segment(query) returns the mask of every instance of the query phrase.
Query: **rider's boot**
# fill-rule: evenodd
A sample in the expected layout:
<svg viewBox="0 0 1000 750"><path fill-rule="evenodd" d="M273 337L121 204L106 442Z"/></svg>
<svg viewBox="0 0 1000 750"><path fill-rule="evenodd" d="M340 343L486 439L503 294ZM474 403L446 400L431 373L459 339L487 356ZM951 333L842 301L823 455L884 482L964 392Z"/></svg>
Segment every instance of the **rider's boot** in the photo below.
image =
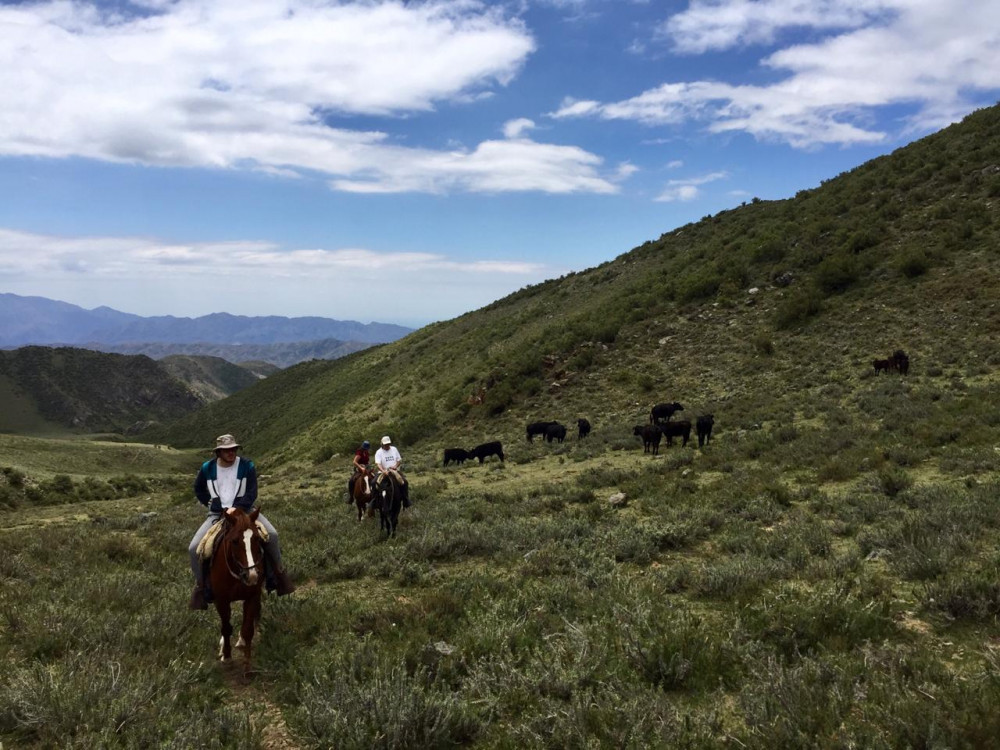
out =
<svg viewBox="0 0 1000 750"><path fill-rule="evenodd" d="M205 610L208 608L208 604L205 598L203 588L202 586L196 584L191 596L189 603L189 609L194 610Z"/></svg>
<svg viewBox="0 0 1000 750"><path fill-rule="evenodd" d="M296 589L284 567L275 571L275 576L277 587L277 595L282 596L293 593Z"/></svg>
<svg viewBox="0 0 1000 750"><path fill-rule="evenodd" d="M352 502L352 495L354 480L353 478L348 480L347 487L347 497L346 502L349 506Z"/></svg>

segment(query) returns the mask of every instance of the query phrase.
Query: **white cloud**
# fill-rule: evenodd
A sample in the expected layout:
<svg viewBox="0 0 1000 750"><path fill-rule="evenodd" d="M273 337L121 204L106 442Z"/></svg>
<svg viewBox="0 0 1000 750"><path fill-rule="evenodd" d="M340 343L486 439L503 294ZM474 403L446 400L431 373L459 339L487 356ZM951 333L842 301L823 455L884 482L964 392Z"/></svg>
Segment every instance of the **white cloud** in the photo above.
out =
<svg viewBox="0 0 1000 750"><path fill-rule="evenodd" d="M900 0L692 0L688 9L673 16L661 26L660 33L671 40L676 51L683 53L699 53L756 43L769 43L780 30L796 27L807 27L817 29L848 29L862 27L900 5Z"/></svg>
<svg viewBox="0 0 1000 750"><path fill-rule="evenodd" d="M418 326L432 320L444 320L487 304L526 285L559 275L567 270L527 260L482 258L465 260L436 253L350 248L302 248L285 250L270 242L246 241L178 244L140 237L58 237L0 228L0 274L7 292L58 299L89 308L104 305L143 315L202 315L220 311L249 315L317 315L344 319L375 320Z"/></svg>
<svg viewBox="0 0 1000 750"><path fill-rule="evenodd" d="M552 116L558 118L591 116L611 120L631 120L655 126L705 122L711 132L744 131L758 138L780 140L802 148L825 144L874 143L885 139L886 133L868 124L876 108L905 104L917 110L904 125L908 130L939 128L957 119L1000 90L995 71L1000 70L1000 4L992 0L853 0L841 3L792 0L720 0L716 2L693 2L688 11L673 17L667 25L677 45L688 51L719 49L769 39L777 29L805 25L821 30L848 29L820 40L782 48L760 61L780 77L771 85L737 85L710 80L666 83L618 102L566 101ZM681 41L681 29L690 36Z"/></svg>
<svg viewBox="0 0 1000 750"><path fill-rule="evenodd" d="M400 146L384 132L350 129L350 115L397 116L433 109L440 102L471 102L487 96L516 77L536 44L521 22L477 0L342 2L331 0L185 0L143 3L152 12L136 16L111 15L77 0L52 0L0 9L0 155L86 158L147 165L261 169L278 176L322 172L336 185L364 185L373 190L430 189L546 190L610 192L616 188L597 172L598 160L583 150L537 144L519 152L521 173L467 175L486 166L478 156L496 149L487 141L461 159L450 153ZM531 179L536 168L546 173L543 179Z"/></svg>
<svg viewBox="0 0 1000 750"><path fill-rule="evenodd" d="M700 176L674 180L670 180L661 194L654 199L659 202L686 202L696 199L701 193L699 186L719 180L728 178L728 173L724 171L719 171Z"/></svg>
<svg viewBox="0 0 1000 750"><path fill-rule="evenodd" d="M24 277L41 278L54 273L83 273L103 278L132 279L175 277L188 278L205 274L210 276L224 267L228 276L333 279L348 272L353 276L374 276L390 270L404 274L447 271L464 275L499 274L537 276L545 270L545 265L527 261L501 261L485 259L464 262L439 254L346 248L340 249L309 248L285 250L271 242L241 241L173 244L142 237L61 237L0 229L0 273L9 278Z"/></svg>
<svg viewBox="0 0 1000 750"><path fill-rule="evenodd" d="M521 137L524 132L535 128L535 122L527 118L518 118L505 123L503 127L503 133L506 138L512 139Z"/></svg>
<svg viewBox="0 0 1000 750"><path fill-rule="evenodd" d="M482 192L537 191L563 194L576 192L615 193L619 188L611 181L615 176L605 177L597 173L602 159L577 147L542 144L524 139L485 141L471 151L460 150L441 152L385 148L371 158L366 169L358 177L334 180L332 184L336 190L361 193L394 193L414 191L440 193L462 190Z"/></svg>

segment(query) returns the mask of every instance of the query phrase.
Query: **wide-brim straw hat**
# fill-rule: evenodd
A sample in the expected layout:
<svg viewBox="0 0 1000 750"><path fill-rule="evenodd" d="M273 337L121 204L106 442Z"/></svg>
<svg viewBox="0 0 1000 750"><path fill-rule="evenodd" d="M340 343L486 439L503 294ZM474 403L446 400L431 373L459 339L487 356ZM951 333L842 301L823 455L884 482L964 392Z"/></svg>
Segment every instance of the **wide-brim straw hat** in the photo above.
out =
<svg viewBox="0 0 1000 750"><path fill-rule="evenodd" d="M232 434L225 434L216 438L216 444L213 451L217 451L225 449L229 449L233 448L238 449L242 447L235 439Z"/></svg>

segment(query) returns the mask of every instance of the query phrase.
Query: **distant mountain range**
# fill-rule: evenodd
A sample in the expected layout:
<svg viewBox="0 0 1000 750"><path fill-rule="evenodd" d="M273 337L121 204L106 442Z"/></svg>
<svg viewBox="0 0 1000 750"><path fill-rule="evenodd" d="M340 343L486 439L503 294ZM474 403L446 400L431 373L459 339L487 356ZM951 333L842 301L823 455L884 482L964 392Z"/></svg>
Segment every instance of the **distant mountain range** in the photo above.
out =
<svg viewBox="0 0 1000 750"><path fill-rule="evenodd" d="M272 367L268 373L311 359L335 359L367 348L373 344L355 341L343 341L336 339L322 339L310 341L284 342L269 344L244 344L240 345L205 343L169 343L155 342L116 344L89 342L78 346L91 350L123 354L142 354L158 360L171 356L187 356L218 357L245 368L252 362L270 363Z"/></svg>
<svg viewBox="0 0 1000 750"><path fill-rule="evenodd" d="M144 353L154 357L175 354L190 354L220 356L230 361L263 360L282 366L313 358L335 358L380 343L396 341L414 330L403 326L375 322L366 324L318 317L242 316L220 313L193 318L166 316L145 317L121 312L104 306L89 310L67 303L40 297L0 293L0 348L14 348L29 345L67 345L106 351Z"/></svg>
<svg viewBox="0 0 1000 750"><path fill-rule="evenodd" d="M392 324L343 321L319 317L241 316L219 313L193 318L166 316L145 317L121 312L104 306L89 310L74 305L45 298L2 293L0 297L0 345L7 348L36 344L82 344L87 343L120 344L141 342L239 344L269 344L334 339L372 344L394 341L410 333L412 329Z"/></svg>

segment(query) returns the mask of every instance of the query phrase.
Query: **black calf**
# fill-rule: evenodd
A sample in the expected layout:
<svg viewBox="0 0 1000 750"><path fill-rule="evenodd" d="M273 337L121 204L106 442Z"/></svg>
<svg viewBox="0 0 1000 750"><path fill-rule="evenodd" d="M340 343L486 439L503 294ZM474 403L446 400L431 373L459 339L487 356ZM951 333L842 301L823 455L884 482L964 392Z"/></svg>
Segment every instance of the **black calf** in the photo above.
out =
<svg viewBox="0 0 1000 750"><path fill-rule="evenodd" d="M557 423L553 423L546 429L545 438L547 442L551 443L554 439L561 443L564 441L567 430L564 425Z"/></svg>
<svg viewBox="0 0 1000 750"><path fill-rule="evenodd" d="M710 414L697 416L696 427L699 447L702 447L711 440L712 429L714 424L714 415Z"/></svg>
<svg viewBox="0 0 1000 750"><path fill-rule="evenodd" d="M447 466L452 462L462 465L466 459L471 458L470 453L464 449L460 448L448 448L444 450L443 465Z"/></svg>
<svg viewBox="0 0 1000 750"><path fill-rule="evenodd" d="M478 458L480 464L483 464L485 458L491 456L498 456L503 463L505 458L500 441L492 441L477 446L469 452L469 458Z"/></svg>

